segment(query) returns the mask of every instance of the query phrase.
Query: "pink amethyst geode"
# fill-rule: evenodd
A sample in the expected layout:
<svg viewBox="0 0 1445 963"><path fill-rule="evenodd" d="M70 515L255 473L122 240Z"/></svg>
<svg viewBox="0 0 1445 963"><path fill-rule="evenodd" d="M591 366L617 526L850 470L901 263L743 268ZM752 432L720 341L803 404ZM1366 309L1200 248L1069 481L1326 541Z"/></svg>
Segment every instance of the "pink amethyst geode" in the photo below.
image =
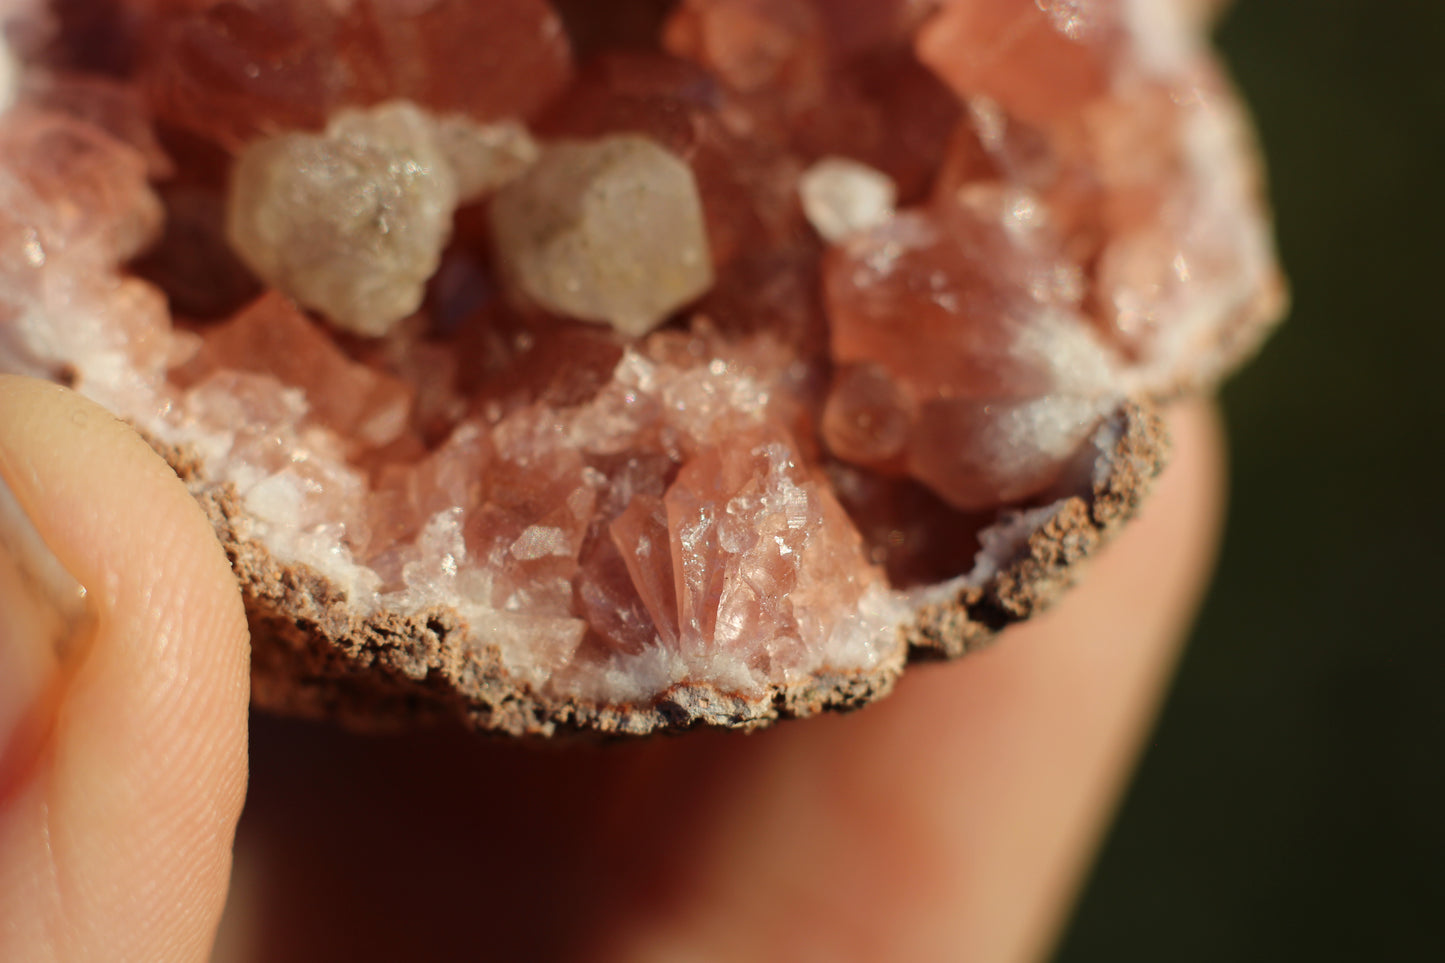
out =
<svg viewBox="0 0 1445 963"><path fill-rule="evenodd" d="M1164 458L1155 402L1209 386L1252 349L1283 306L1255 148L1238 102L1205 45L1210 4L1192 0L99 0L82 4L10 0L0 7L0 370L64 380L134 424L173 465L212 518L243 586L253 627L256 704L368 725L439 716L516 734L754 725L863 703L886 692L910 658L959 655L1042 608L1139 503Z"/></svg>

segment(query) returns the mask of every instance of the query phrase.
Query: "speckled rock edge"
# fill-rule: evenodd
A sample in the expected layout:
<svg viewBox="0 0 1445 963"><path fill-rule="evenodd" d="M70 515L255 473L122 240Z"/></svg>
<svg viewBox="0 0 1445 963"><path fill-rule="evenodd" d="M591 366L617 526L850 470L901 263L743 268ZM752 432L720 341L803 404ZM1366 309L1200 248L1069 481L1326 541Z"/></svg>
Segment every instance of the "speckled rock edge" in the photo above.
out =
<svg viewBox="0 0 1445 963"><path fill-rule="evenodd" d="M889 693L908 661L956 657L990 642L1003 628L1041 612L1078 578L1084 565L1137 510L1166 460L1167 440L1157 409L1148 402L1125 402L1111 418L1117 427L1113 448L1102 453L1093 467L1090 491L1064 497L1047 520L1032 531L986 581L920 607L910 623L899 627L903 642L896 657L869 672L825 672L759 696L724 691L709 685L675 685L651 701L611 705L550 696L512 678L504 668L497 648L472 642L459 614L442 608L407 616L381 612L362 619L350 610L340 589L309 567L278 563L261 543L240 537L242 508L234 490L208 485L193 454L163 445L154 445L192 490L215 528L241 584L252 633L252 701L258 707L287 714L332 719L354 728L378 729L451 719L477 729L522 736L552 736L569 732L602 735L636 735L701 727L759 728L780 720L861 707Z"/></svg>

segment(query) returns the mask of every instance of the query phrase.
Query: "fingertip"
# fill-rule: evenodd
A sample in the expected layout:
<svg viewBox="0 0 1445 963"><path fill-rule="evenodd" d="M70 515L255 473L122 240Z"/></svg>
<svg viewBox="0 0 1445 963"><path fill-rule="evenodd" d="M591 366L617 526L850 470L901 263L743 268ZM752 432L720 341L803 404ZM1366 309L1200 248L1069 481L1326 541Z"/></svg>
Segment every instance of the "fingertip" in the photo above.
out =
<svg viewBox="0 0 1445 963"><path fill-rule="evenodd" d="M0 959L204 959L224 900L232 837L244 794L249 655L243 608L226 560L203 514L167 465L130 429L75 393L28 379L2 377L0 386L0 474L54 556L86 590L97 628L88 649L69 658L43 747L17 791L0 803Z"/></svg>

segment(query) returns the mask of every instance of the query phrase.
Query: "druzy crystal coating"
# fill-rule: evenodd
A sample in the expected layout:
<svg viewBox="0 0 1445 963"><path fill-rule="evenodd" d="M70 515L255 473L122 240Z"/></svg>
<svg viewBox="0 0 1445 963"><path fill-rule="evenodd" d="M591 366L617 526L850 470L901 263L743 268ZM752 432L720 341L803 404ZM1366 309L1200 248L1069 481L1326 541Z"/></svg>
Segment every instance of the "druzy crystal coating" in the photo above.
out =
<svg viewBox="0 0 1445 963"><path fill-rule="evenodd" d="M0 71L0 369L67 379L191 462L194 485L237 506L233 530L293 572L311 573L358 615L390 613L460 625L458 660L492 649L521 688L604 705L651 699L682 683L744 693L900 660L897 628L932 583L967 584L999 518L1038 518L1089 481L1091 441L1124 399L1210 382L1279 307L1280 290L1248 127L1203 42L1198 3L1159 0L618 0L608 4L530 0L143 0L118 5L109 30L68 31L75 7L28 0L0 9L7 49Z"/></svg>

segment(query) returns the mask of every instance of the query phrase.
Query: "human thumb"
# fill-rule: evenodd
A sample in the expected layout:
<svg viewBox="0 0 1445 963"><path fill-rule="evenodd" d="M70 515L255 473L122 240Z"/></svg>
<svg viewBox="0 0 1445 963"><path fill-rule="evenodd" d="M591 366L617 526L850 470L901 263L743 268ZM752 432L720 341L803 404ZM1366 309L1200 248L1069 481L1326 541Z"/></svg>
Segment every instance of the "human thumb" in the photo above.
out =
<svg viewBox="0 0 1445 963"><path fill-rule="evenodd" d="M223 553L198 507L166 464L130 429L75 393L34 380L0 376L0 961L205 960L224 903L234 831L245 791L248 646L243 607Z"/></svg>

